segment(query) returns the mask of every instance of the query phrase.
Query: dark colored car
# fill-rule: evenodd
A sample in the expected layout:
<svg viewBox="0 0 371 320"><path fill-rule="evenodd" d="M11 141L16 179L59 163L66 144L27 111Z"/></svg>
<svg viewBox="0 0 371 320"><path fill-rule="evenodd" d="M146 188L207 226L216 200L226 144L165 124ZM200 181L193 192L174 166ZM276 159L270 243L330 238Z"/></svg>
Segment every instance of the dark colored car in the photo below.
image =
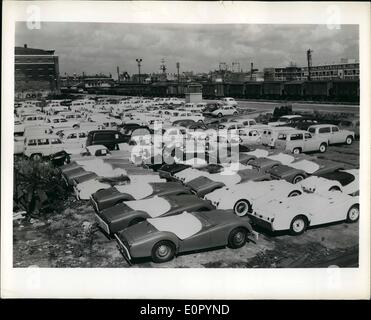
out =
<svg viewBox="0 0 371 320"><path fill-rule="evenodd" d="M91 196L93 201L96 203L96 207L98 211L101 211L108 208L120 203L127 201L137 200L149 198L155 196L178 195L186 194L190 194L190 189L177 182L155 182L151 183L148 183L148 190L135 190L135 192L130 192L128 189L126 193L119 189L127 189L127 186L121 187L114 187L97 191ZM142 186L138 186L139 188Z"/></svg>
<svg viewBox="0 0 371 320"><path fill-rule="evenodd" d="M177 120L172 123L172 126L189 127L188 126L196 124L196 122L194 120L190 119L180 119L182 120Z"/></svg>
<svg viewBox="0 0 371 320"><path fill-rule="evenodd" d="M92 198L93 206L96 212L96 218L99 226L106 234L110 235L126 228L129 226L149 218L164 216L169 216L179 214L185 211L189 212L198 211L208 211L216 208L208 201L203 200L194 195L168 195L170 196L156 197L156 196L148 199L131 201L119 204L99 212L97 205Z"/></svg>
<svg viewBox="0 0 371 320"><path fill-rule="evenodd" d="M241 218L235 215L232 210L214 210L206 212L186 212L175 216L150 219L139 223L119 232L115 236L118 243L119 250L129 262L136 258L151 257L154 262L159 263L169 261L180 253L225 246L235 249L243 247L253 231L247 219Z"/></svg>
<svg viewBox="0 0 371 320"><path fill-rule="evenodd" d="M109 149L110 150L115 150L118 148L118 144L121 143L128 142L131 138L123 134L119 131L115 130L95 130L89 132L87 137L86 146L95 145L103 145Z"/></svg>
<svg viewBox="0 0 371 320"><path fill-rule="evenodd" d="M306 178L311 175L320 176L324 174L333 172L345 168L341 163L337 163L332 161L320 159L316 159L314 164L320 165L318 169L312 172L309 172L301 169L286 165L281 164L270 169L269 173L272 179L280 180L283 179L294 184ZM295 163L299 163L299 161Z"/></svg>
<svg viewBox="0 0 371 320"><path fill-rule="evenodd" d="M318 124L320 122L313 117L309 117L303 116L305 117L290 119L287 124L281 126L287 126L292 127L299 130L307 130L309 126Z"/></svg>

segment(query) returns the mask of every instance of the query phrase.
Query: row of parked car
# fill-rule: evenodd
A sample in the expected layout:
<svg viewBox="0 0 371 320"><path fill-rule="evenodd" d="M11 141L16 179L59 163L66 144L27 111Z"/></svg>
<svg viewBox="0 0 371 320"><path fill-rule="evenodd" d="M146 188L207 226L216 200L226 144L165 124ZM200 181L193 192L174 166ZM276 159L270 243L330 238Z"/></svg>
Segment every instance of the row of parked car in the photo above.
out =
<svg viewBox="0 0 371 320"><path fill-rule="evenodd" d="M69 163L59 168L67 187L73 189L76 199L90 201L95 211L97 225L108 236L117 241L120 250L130 263L138 258L151 257L154 262L167 262L179 253L228 245L232 248L241 248L256 232L255 225L274 232L286 230L297 236L311 226L337 221L357 222L359 215L359 169L345 170L341 164L306 155L295 155L275 150L240 148L238 160L233 160L228 153L225 157L215 156L214 151L191 152L175 144L169 144L161 147L161 162L152 154L138 154L134 162L128 143L120 143L118 150L110 150L103 145L88 145L86 154L72 156Z"/></svg>

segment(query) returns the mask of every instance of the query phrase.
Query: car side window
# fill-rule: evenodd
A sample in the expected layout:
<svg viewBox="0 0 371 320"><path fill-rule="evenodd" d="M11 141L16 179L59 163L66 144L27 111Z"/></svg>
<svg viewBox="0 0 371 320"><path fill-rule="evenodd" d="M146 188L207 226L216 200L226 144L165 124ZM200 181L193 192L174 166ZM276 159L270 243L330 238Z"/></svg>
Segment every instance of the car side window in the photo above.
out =
<svg viewBox="0 0 371 320"><path fill-rule="evenodd" d="M77 134L75 133L71 133L73 134L68 135L67 139L76 139L77 138Z"/></svg>
<svg viewBox="0 0 371 320"><path fill-rule="evenodd" d="M286 140L287 138L286 134L281 134L283 133L279 134L277 139L280 140Z"/></svg>
<svg viewBox="0 0 371 320"><path fill-rule="evenodd" d="M51 144L61 144L62 142L61 143L60 139L54 138L55 139L51 139Z"/></svg>
<svg viewBox="0 0 371 320"><path fill-rule="evenodd" d="M86 138L87 136L85 132L80 132L79 134L79 138Z"/></svg>
<svg viewBox="0 0 371 320"><path fill-rule="evenodd" d="M38 145L48 145L49 143L49 139L45 138L43 139L38 139L37 141Z"/></svg>
<svg viewBox="0 0 371 320"><path fill-rule="evenodd" d="M28 146L36 146L37 144L37 140L35 139L30 139L28 142Z"/></svg>
<svg viewBox="0 0 371 320"><path fill-rule="evenodd" d="M290 138L291 141L298 140L302 140L303 138L303 134L292 134Z"/></svg>
<svg viewBox="0 0 371 320"><path fill-rule="evenodd" d="M324 128L319 128L318 132L321 133L330 133L331 131L330 127L322 127Z"/></svg>
<svg viewBox="0 0 371 320"><path fill-rule="evenodd" d="M332 127L332 132L338 132L339 130L339 128L337 127Z"/></svg>
<svg viewBox="0 0 371 320"><path fill-rule="evenodd" d="M312 136L310 133L305 133L305 139L309 139L313 137Z"/></svg>

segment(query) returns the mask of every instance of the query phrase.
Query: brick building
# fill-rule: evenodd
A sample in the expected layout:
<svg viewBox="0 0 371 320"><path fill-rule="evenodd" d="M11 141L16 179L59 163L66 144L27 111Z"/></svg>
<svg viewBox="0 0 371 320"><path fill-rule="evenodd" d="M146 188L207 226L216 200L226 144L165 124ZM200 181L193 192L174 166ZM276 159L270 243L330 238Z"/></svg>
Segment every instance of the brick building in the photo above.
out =
<svg viewBox="0 0 371 320"><path fill-rule="evenodd" d="M45 96L51 93L56 93L60 92L59 75L59 63L58 56L54 54L55 50L48 50L28 48L26 44L22 47L15 47L15 95L19 98L36 98L41 96Z"/></svg>

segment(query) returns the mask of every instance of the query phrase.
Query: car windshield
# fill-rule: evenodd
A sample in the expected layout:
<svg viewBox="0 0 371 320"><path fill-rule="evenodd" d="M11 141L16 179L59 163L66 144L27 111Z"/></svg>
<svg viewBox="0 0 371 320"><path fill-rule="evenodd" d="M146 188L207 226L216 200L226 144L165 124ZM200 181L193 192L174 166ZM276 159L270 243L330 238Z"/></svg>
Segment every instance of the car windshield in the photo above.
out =
<svg viewBox="0 0 371 320"><path fill-rule="evenodd" d="M311 127L313 128L309 128L308 131L308 132L313 133L315 133L315 128Z"/></svg>

